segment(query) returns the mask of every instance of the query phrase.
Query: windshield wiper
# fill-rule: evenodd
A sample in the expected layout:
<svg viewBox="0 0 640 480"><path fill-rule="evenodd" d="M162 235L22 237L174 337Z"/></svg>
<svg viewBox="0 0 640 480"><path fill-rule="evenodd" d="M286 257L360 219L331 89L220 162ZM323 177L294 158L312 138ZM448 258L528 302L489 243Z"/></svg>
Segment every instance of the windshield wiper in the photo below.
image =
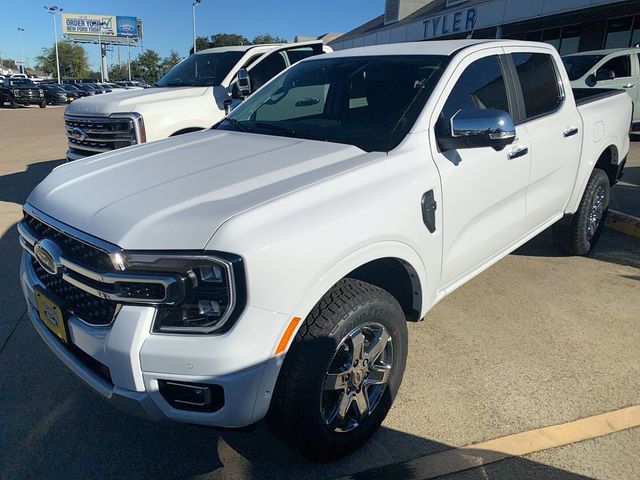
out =
<svg viewBox="0 0 640 480"><path fill-rule="evenodd" d="M282 126L268 123L257 122L253 123L254 127L265 130L291 137L296 138L312 140L323 141L328 141L328 139L322 136L314 135L306 132L302 133L292 128Z"/></svg>
<svg viewBox="0 0 640 480"><path fill-rule="evenodd" d="M240 131L243 132L250 132L251 130L245 125L236 119L227 117L222 121L224 122L228 122Z"/></svg>

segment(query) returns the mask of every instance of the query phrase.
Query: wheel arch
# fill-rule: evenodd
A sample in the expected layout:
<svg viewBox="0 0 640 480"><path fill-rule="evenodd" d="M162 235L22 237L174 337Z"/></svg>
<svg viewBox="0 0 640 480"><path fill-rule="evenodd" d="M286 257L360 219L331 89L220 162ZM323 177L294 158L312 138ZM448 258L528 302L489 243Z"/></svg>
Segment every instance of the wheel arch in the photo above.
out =
<svg viewBox="0 0 640 480"><path fill-rule="evenodd" d="M599 156L594 168L603 169L609 178L610 185L613 186L617 181L619 166L619 155L618 148L613 144L606 147Z"/></svg>
<svg viewBox="0 0 640 480"><path fill-rule="evenodd" d="M322 297L340 280L344 278L352 278L370 283L384 289L397 299L403 310L407 320L416 321L423 317L427 303L428 281L428 275L421 258L413 248L405 243L394 241L389 241L367 246L353 252L327 268L316 280L296 309L297 314L303 321Z"/></svg>

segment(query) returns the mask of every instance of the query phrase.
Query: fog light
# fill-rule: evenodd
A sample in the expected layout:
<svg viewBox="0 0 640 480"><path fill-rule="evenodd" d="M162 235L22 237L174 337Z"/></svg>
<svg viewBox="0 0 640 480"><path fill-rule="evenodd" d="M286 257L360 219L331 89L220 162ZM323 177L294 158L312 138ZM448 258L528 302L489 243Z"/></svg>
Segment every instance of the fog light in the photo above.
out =
<svg viewBox="0 0 640 480"><path fill-rule="evenodd" d="M211 412L216 411L224 406L224 393L222 387L218 385L187 383L164 380L158 380L160 392L166 401L174 408L183 410L206 411Z"/></svg>

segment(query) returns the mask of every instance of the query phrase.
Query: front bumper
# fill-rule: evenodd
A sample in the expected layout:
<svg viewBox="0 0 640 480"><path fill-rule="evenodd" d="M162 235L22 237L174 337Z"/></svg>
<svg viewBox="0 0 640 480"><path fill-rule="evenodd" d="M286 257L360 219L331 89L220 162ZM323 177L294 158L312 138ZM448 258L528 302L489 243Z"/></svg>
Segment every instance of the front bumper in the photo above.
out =
<svg viewBox="0 0 640 480"><path fill-rule="evenodd" d="M15 97L16 104L17 103L21 105L38 105L44 101L46 99L43 97Z"/></svg>
<svg viewBox="0 0 640 480"><path fill-rule="evenodd" d="M131 414L155 420L169 419L181 422L228 428L244 427L262 419L267 412L281 363L273 354L281 333L291 317L248 306L232 330L222 335L210 336L152 335L151 330L155 311L153 307L123 306L110 327L94 327L73 316L67 317L71 347L64 345L41 321L38 314L33 290L36 285L44 287L34 273L29 254L23 253L20 276L31 322L38 333L59 359L96 392L119 408ZM173 408L159 391L160 380L188 383L200 383L220 385L224 392L224 406L213 413ZM95 361L109 369L106 377L91 366Z"/></svg>

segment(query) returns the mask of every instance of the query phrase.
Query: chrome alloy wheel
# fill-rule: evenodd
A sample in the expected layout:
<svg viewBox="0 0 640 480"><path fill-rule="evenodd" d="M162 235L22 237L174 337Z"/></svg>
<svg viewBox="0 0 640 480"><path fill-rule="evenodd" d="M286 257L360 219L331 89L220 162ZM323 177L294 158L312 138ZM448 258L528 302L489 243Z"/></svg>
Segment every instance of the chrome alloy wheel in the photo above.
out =
<svg viewBox="0 0 640 480"><path fill-rule="evenodd" d="M605 204L606 194L605 188L600 184L596 189L592 198L587 220L586 231L587 235L590 239L594 237L601 223L606 208Z"/></svg>
<svg viewBox="0 0 640 480"><path fill-rule="evenodd" d="M357 428L364 419L372 413L380 401L388 383L393 365L393 348L391 336L383 325L376 323L366 323L357 327L344 337L337 349L324 380L321 402L321 411L324 422L333 432L347 432Z"/></svg>

